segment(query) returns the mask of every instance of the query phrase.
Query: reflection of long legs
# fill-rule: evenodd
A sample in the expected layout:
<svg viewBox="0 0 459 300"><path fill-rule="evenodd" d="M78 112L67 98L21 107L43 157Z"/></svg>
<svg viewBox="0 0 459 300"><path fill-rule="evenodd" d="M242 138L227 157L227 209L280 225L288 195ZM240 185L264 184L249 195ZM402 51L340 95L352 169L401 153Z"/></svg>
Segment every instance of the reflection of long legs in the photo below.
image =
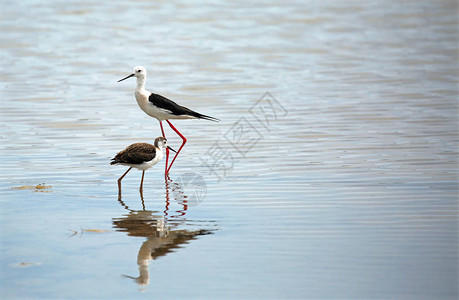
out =
<svg viewBox="0 0 459 300"><path fill-rule="evenodd" d="M182 138L182 143L180 147L174 157L169 167L166 171L166 174L169 173L170 170L175 160L179 154L181 150L184 146L186 144L187 140L172 124L169 120L166 120L166 121L173 130Z"/></svg>
<svg viewBox="0 0 459 300"><path fill-rule="evenodd" d="M122 201L121 195L121 191L119 191L119 195L118 200L121 205L127 210L130 210L128 206Z"/></svg>
<svg viewBox="0 0 459 300"><path fill-rule="evenodd" d="M170 202L169 187L170 178L166 173L165 178L165 191L166 189L165 197L166 199L165 204L164 217L167 222L167 220L168 214Z"/></svg>
<svg viewBox="0 0 459 300"><path fill-rule="evenodd" d="M172 191L174 195L174 197L177 203L182 205L183 209L175 211L181 214L177 216L171 216L171 218L175 218L180 217L185 215L188 208L188 202L186 199L187 197L182 189L183 182L183 178L181 178L180 182L175 183L172 187Z"/></svg>
<svg viewBox="0 0 459 300"><path fill-rule="evenodd" d="M164 149L166 150L166 155L165 172L165 176L167 175L168 171L168 162L169 154L169 150L168 148ZM162 136L166 138L164 130L162 125L162 121L159 121L162 134Z"/></svg>
<svg viewBox="0 0 459 300"><path fill-rule="evenodd" d="M188 202L185 199L182 204L183 205L183 209L181 210L176 211L181 213L180 214L179 216L184 216L186 213L188 206L186 203Z"/></svg>

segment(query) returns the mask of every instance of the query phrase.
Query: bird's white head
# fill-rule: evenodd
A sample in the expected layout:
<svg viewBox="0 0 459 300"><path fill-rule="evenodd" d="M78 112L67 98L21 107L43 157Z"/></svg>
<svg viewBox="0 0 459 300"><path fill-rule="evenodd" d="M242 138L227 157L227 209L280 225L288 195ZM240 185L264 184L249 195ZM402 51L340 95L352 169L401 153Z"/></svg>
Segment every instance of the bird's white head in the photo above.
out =
<svg viewBox="0 0 459 300"><path fill-rule="evenodd" d="M135 77L139 78L146 77L147 73L146 69L144 68L146 67L141 66L137 66L133 69L133 73Z"/></svg>
<svg viewBox="0 0 459 300"><path fill-rule="evenodd" d="M165 148L166 148L174 152L177 152L167 145L167 140L166 138L161 136L162 137L158 137L155 139L154 146L160 149Z"/></svg>
<svg viewBox="0 0 459 300"><path fill-rule="evenodd" d="M147 71L146 71L145 67L141 66L137 66L133 69L133 73L124 78L119 80L118 82L120 82L127 79L131 77L135 77L141 80L141 81L145 81L146 75L147 75Z"/></svg>

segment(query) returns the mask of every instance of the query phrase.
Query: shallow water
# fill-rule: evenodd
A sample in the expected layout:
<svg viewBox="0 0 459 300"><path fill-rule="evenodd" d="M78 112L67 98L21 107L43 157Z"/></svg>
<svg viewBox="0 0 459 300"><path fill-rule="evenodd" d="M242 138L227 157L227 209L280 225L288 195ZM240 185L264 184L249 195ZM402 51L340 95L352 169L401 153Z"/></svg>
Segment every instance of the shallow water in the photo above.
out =
<svg viewBox="0 0 459 300"><path fill-rule="evenodd" d="M243 3L215 1L185 3L136 1L95 2L18 1L2 5L0 57L1 75L0 130L2 164L0 178L1 231L0 294L3 299L46 298L97 298L101 299L172 298L312 298L455 299L458 295L458 168L457 3L453 1L354 1L302 2L288 1ZM183 119L172 122L189 140L166 181L162 162L146 172L143 199L138 191L141 173L133 170L125 178L120 199L116 181L127 168L108 165L111 157L130 143L152 140L161 133L157 121L145 116L133 98L134 79L116 83L138 65L145 65L148 71L147 88L200 112L219 118L221 123ZM166 128L169 144L178 149L181 140Z"/></svg>

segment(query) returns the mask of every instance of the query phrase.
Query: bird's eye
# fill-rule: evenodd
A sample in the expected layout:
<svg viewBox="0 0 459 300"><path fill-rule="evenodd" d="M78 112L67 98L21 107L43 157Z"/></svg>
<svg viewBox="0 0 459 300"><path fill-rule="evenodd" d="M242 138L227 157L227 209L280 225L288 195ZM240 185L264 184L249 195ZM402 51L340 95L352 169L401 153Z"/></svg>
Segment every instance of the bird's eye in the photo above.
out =
<svg viewBox="0 0 459 300"><path fill-rule="evenodd" d="M136 71L140 73L141 71L142 70L138 70Z"/></svg>

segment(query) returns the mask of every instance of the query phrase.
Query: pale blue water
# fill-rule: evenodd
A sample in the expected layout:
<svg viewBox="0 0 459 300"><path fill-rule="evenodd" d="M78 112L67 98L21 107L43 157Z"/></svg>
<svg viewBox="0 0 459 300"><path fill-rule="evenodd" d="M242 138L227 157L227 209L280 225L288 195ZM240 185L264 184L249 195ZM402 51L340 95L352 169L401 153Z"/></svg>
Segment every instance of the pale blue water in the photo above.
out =
<svg viewBox="0 0 459 300"><path fill-rule="evenodd" d="M111 1L107 2L12 1L2 3L0 26L1 103L0 112L1 167L0 182L0 294L2 299L54 298L77 299L291 299L456 299L458 295L458 108L457 3L453 1L354 1L196 2ZM118 198L117 180L127 168L108 165L110 158L130 143L152 140L161 133L157 121L146 116L137 106L133 95L134 79L116 83L139 64L148 69L147 88L198 111L222 119L219 123L194 120L172 121L189 140L173 167L170 181L164 181L164 161L146 172L143 203L138 191L141 172L131 171L123 181L122 199ZM51 188L38 191L12 188L43 183ZM167 129L170 146L178 148L181 140Z"/></svg>

